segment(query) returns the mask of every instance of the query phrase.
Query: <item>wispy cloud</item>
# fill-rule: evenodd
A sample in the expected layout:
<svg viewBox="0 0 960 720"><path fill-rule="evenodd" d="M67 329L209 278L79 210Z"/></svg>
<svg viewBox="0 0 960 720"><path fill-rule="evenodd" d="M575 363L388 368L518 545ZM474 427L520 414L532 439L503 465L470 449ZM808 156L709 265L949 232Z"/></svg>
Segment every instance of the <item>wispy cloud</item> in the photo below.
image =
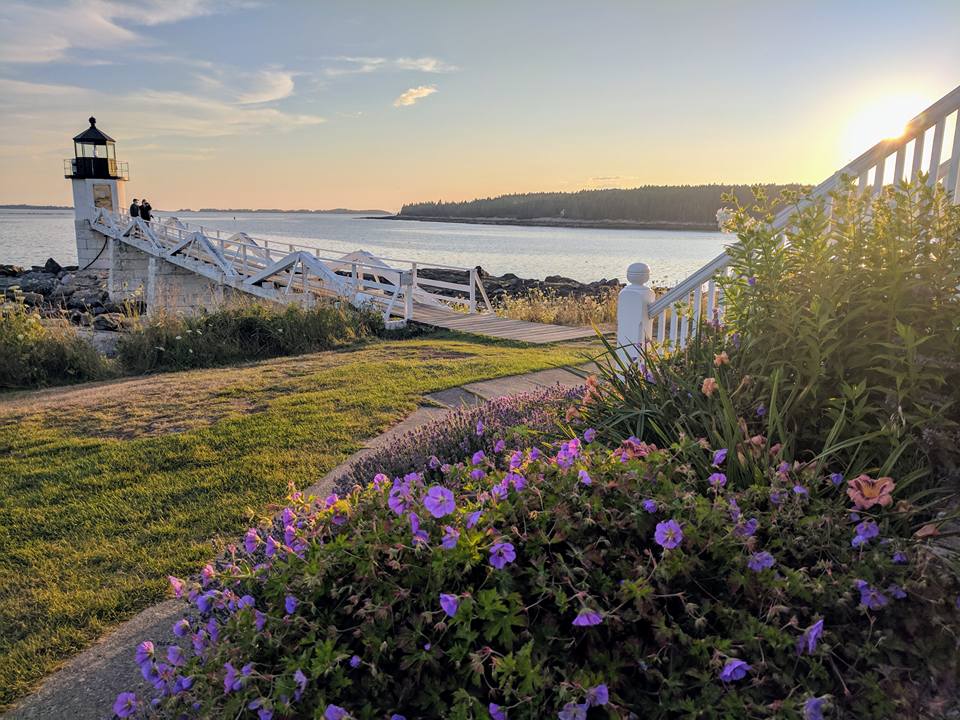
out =
<svg viewBox="0 0 960 720"><path fill-rule="evenodd" d="M403 107L413 105L422 99L437 92L437 88L433 85L427 86L421 85L407 90L400 95L393 103L394 107Z"/></svg>
<svg viewBox="0 0 960 720"><path fill-rule="evenodd" d="M293 94L295 85L292 72L278 70L265 70L251 75L249 87L237 97L237 101L242 104L259 104L278 100L288 97Z"/></svg>
<svg viewBox="0 0 960 720"><path fill-rule="evenodd" d="M96 51L111 48L152 44L149 36L136 32L133 27L145 27L176 22L225 10L239 3L234 0L67 0L61 2L41 5L34 2L6 2L0 5L0 63L47 63L66 59L73 49Z"/></svg>
<svg viewBox="0 0 960 720"><path fill-rule="evenodd" d="M336 63L324 69L324 74L331 77L354 74L365 74L380 71L414 71L428 73L448 73L457 71L459 67L437 58L431 57L412 58L408 57L393 58L362 56L338 56L328 59Z"/></svg>

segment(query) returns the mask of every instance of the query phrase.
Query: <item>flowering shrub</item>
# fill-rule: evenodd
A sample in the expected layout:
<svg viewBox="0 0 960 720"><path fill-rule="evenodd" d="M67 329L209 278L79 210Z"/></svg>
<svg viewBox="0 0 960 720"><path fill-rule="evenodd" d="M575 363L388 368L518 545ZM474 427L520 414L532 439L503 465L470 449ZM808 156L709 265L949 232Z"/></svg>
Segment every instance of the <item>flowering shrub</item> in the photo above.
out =
<svg viewBox="0 0 960 720"><path fill-rule="evenodd" d="M120 361L129 372L137 373L187 369L328 350L380 332L383 323L378 315L357 310L348 305L323 302L309 308L238 301L232 305L194 316L178 316L159 312L148 318L143 318L139 326L121 338L117 348Z"/></svg>
<svg viewBox="0 0 960 720"><path fill-rule="evenodd" d="M363 458L338 483L337 492L346 493L356 484L366 485L370 478L379 473L395 476L417 471L432 464L455 462L478 451L490 453L511 443L531 443L542 434L555 431L558 417L582 395L583 389L555 387L495 399L476 406L462 406L446 414L440 419L416 428Z"/></svg>
<svg viewBox="0 0 960 720"><path fill-rule="evenodd" d="M851 478L769 455L755 465L763 470L750 485L735 486L724 479L735 449L699 447L712 477L685 462L689 447L660 449L632 437L612 451L597 445L590 431L545 453L542 449L478 451L467 461L392 478L378 474L366 488L320 500L294 493L282 517L283 532L253 527L220 571L208 566L196 582L171 578L174 591L190 605L173 630L189 650L140 645L137 663L158 692L154 702L124 692L113 708L120 717L379 718L604 718L915 717L943 706L957 679L958 582L925 533L910 535L914 510L897 499L897 479Z"/></svg>

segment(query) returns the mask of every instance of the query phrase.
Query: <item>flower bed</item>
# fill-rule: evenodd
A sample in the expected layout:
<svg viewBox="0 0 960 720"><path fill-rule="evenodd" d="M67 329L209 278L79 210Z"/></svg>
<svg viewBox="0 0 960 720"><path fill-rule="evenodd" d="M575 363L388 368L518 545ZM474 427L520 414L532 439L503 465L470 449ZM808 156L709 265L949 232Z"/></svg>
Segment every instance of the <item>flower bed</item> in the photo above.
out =
<svg viewBox="0 0 960 720"><path fill-rule="evenodd" d="M141 645L137 661L158 692L155 704L124 693L113 708L121 716L287 718L450 718L751 717L915 717L943 700L957 676L957 581L933 546L933 530L912 534L917 512L897 500L896 479L847 478L771 456L757 461L763 472L749 485L726 481L727 450L698 447L712 473L694 471L686 445L660 450L632 438L613 451L593 444L590 430L547 453L539 449L477 452L465 463L430 468L393 479L381 474L346 496L314 500L295 493L283 515L283 533L252 527L224 570L208 567L197 584L171 579L175 592L189 600L189 611L173 628L191 650Z"/></svg>

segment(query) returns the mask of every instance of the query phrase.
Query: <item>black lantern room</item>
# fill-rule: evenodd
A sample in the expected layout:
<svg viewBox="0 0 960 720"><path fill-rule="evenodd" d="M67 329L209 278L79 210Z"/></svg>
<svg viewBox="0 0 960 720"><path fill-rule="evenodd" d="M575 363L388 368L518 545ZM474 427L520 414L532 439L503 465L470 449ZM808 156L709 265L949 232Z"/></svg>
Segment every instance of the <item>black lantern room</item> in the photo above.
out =
<svg viewBox="0 0 960 720"><path fill-rule="evenodd" d="M90 127L73 138L75 149L75 157L64 162L65 177L81 179L106 179L129 180L127 162L116 161L115 140L96 127L96 117L89 117Z"/></svg>

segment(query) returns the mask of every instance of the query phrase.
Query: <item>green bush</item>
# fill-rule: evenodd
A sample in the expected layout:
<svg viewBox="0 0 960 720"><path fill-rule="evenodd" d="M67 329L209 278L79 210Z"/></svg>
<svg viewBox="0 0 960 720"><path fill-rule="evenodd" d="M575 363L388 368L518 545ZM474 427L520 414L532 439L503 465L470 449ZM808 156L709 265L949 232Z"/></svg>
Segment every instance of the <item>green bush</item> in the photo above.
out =
<svg viewBox="0 0 960 720"><path fill-rule="evenodd" d="M193 316L178 316L162 313L141 320L139 326L123 336L118 345L119 358L125 369L134 373L177 370L205 367L327 350L351 343L382 331L383 323L378 315L355 309L343 303L324 302L308 309L293 305L277 306L264 303L238 303L218 310Z"/></svg>
<svg viewBox="0 0 960 720"><path fill-rule="evenodd" d="M960 413L951 391L960 381L960 295L960 207L951 205L941 189L920 184L888 189L872 200L847 185L833 195L831 216L822 201L798 211L783 235L755 216L770 218L769 205L761 195L756 208L737 207L731 223L741 242L730 247L732 276L722 281L727 303L722 328L705 323L682 351L647 348L638 366L626 367L611 353L601 367L599 385L581 414L616 443L631 434L655 442L671 442L683 434L733 446L760 435L766 446L815 449L852 441L840 454L845 461L904 475L933 469L940 478L957 462L944 460L944 451L957 450L952 439ZM703 393L707 377L717 382L717 392ZM924 458L921 449L940 451Z"/></svg>
<svg viewBox="0 0 960 720"><path fill-rule="evenodd" d="M17 299L0 305L0 389L32 388L81 382L109 377L115 373L109 361L86 340L80 337L75 328L64 320L49 319L42 321L38 312Z"/></svg>
<svg viewBox="0 0 960 720"><path fill-rule="evenodd" d="M178 635L191 638L194 654L143 644L137 653L143 674L158 690L160 715L168 717L406 718L716 718L919 717L957 682L957 581L930 540L913 537L914 511L893 503L899 490L885 479L873 504L851 488L869 481L832 477L822 465L785 462L767 455L749 486L736 488L722 480L727 460L711 448L678 445L661 451L632 439L613 451L575 439L554 450L509 451L392 480L378 475L366 489L320 501L294 495L280 525L251 529L237 552L197 583L171 582L191 600L187 618L174 627ZM146 700L122 694L117 706L123 713L152 712ZM695 447L716 474L700 474L686 460Z"/></svg>

